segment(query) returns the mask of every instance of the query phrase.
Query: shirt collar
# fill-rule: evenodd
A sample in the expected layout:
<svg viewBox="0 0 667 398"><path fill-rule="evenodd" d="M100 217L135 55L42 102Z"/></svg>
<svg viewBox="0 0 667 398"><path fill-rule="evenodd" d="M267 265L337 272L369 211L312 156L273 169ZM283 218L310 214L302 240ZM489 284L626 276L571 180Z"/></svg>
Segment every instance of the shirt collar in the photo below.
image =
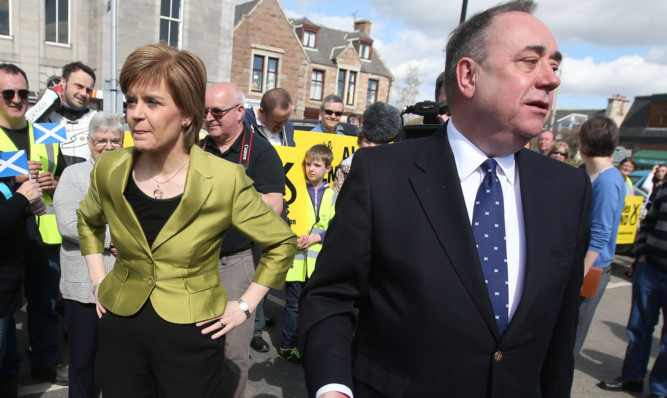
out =
<svg viewBox="0 0 667 398"><path fill-rule="evenodd" d="M459 179L462 182L471 176L488 157L478 148L471 142L455 127L452 117L447 124L447 136L456 162ZM513 185L515 180L516 164L514 154L501 157L494 157L500 168L509 183Z"/></svg>

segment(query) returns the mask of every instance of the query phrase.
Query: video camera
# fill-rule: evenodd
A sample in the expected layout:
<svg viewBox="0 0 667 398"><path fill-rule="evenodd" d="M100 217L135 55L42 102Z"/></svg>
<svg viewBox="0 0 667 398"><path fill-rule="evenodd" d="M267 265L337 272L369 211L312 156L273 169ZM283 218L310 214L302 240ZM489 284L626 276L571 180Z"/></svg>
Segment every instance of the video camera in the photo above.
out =
<svg viewBox="0 0 667 398"><path fill-rule="evenodd" d="M401 116L408 114L413 114L423 116L423 123L420 125L404 125L404 139L408 139L424 137L432 134L440 128L441 126L440 122L437 117L439 115L450 114L447 100L440 103L432 101L423 101L412 105L406 106L401 113Z"/></svg>

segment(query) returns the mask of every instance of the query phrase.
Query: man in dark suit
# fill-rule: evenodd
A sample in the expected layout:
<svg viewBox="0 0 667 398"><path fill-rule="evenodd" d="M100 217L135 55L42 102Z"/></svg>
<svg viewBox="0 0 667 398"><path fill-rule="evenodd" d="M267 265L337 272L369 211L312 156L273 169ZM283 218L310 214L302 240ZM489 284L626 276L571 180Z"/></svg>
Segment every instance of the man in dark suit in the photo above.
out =
<svg viewBox="0 0 667 398"><path fill-rule="evenodd" d="M432 137L357 151L350 174L338 199L336 215L330 227L314 273L301 296L300 335L309 396L402 397L570 397L574 363L572 352L585 254L589 237L590 183L584 172L521 148L539 134L551 108L561 56L550 30L530 14L535 6L530 0L517 0L479 13L453 32L447 45L446 90L453 118ZM498 196L494 204L502 211L490 212L500 220L481 230L478 224L489 211L478 212L478 204L493 206L495 201L480 200L486 191ZM484 240L488 235L500 242L488 247Z"/></svg>

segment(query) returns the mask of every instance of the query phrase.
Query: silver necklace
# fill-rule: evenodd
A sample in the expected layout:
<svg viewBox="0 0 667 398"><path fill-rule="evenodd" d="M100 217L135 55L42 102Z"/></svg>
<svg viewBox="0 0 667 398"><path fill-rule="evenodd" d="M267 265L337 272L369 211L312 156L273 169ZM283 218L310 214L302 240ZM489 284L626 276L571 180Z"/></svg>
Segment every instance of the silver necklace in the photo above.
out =
<svg viewBox="0 0 667 398"><path fill-rule="evenodd" d="M157 184L153 193L155 199L162 199L164 192L161 185L170 181L177 175L178 175L184 166L187 162L189 158L189 155L185 160L181 166L173 176L166 180L161 182L157 180L150 175L148 176ZM147 163L150 173L154 175L154 173L148 161Z"/></svg>

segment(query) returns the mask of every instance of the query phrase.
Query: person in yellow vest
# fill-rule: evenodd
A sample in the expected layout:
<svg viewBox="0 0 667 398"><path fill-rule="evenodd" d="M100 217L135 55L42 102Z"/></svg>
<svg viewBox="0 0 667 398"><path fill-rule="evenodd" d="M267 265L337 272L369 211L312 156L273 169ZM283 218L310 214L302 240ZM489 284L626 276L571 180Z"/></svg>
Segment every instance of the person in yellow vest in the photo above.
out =
<svg viewBox="0 0 667 398"><path fill-rule="evenodd" d="M66 165L57 144L34 144L33 125L24 118L28 105L28 82L25 72L15 65L4 63L0 65L0 92L2 96L0 103L0 151L27 150L29 162L30 174L15 177L16 184L21 184L30 178L38 182L42 190L48 214L37 217L42 242L35 241L25 251L26 270L25 279L25 295L28 302L28 332L30 348L30 356L33 376L60 385L68 385L67 371L66 367L57 365L58 359L58 316L55 310L60 278L59 253L61 238L58 232L53 207L52 197L57 185L57 179ZM6 372L10 373L18 369L18 363L14 369L0 369L0 373Z"/></svg>
<svg viewBox="0 0 667 398"><path fill-rule="evenodd" d="M308 234L298 236L297 245L297 251L294 262L287 274L285 286L286 298L282 329L282 341L278 353L279 357L294 365L301 366L301 358L297 347L298 337L297 325L298 321L298 300L304 285L313 272L316 260L321 248L329 224L335 213L335 202L337 194L324 180L324 176L332 170L333 154L330 148L324 145L316 145L307 150L303 164L305 169L307 189L311 200L308 209L308 222L311 226Z"/></svg>

